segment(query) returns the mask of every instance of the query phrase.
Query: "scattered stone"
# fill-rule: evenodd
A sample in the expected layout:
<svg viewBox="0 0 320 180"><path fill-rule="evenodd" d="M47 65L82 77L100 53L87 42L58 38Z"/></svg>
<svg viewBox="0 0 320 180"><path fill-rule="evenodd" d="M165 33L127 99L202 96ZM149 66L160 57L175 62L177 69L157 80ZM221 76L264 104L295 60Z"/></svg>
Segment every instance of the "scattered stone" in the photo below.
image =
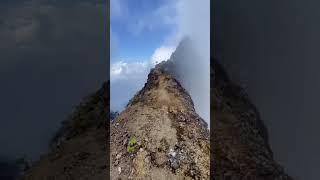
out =
<svg viewBox="0 0 320 180"><path fill-rule="evenodd" d="M176 155L176 152L172 149L170 149L169 155L173 157L177 156Z"/></svg>
<svg viewBox="0 0 320 180"><path fill-rule="evenodd" d="M170 163L172 164L170 164L173 169L175 170L179 168L179 164L177 160L175 159L170 159Z"/></svg>
<svg viewBox="0 0 320 180"><path fill-rule="evenodd" d="M145 163L150 163L151 161L151 157L149 156L148 155L145 159Z"/></svg>
<svg viewBox="0 0 320 180"><path fill-rule="evenodd" d="M127 139L124 139L123 144L123 146L126 146L128 141Z"/></svg>
<svg viewBox="0 0 320 180"><path fill-rule="evenodd" d="M170 165L173 170L174 170L178 169L180 165L179 164L178 159L179 161L179 157L177 156L177 152L176 152L172 149L170 149L169 156Z"/></svg>
<svg viewBox="0 0 320 180"><path fill-rule="evenodd" d="M159 166L163 166L167 161L167 157L165 153L161 152L157 153L155 155L155 163Z"/></svg>
<svg viewBox="0 0 320 180"><path fill-rule="evenodd" d="M118 167L118 170L120 176L122 170L121 167Z"/></svg>
<svg viewBox="0 0 320 180"><path fill-rule="evenodd" d="M116 167L119 163L119 160L116 160L114 164Z"/></svg>
<svg viewBox="0 0 320 180"><path fill-rule="evenodd" d="M122 153L119 153L116 157L116 159L120 159L122 155Z"/></svg>
<svg viewBox="0 0 320 180"><path fill-rule="evenodd" d="M188 137L191 139L194 138L193 133L189 132L191 133L188 133Z"/></svg>

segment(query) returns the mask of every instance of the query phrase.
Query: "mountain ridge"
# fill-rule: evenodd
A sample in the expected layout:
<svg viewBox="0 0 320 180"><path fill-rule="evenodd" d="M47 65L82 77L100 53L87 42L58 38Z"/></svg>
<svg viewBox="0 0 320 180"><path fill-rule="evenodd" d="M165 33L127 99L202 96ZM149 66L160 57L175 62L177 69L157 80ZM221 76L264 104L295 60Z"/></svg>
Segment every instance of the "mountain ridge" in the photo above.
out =
<svg viewBox="0 0 320 180"><path fill-rule="evenodd" d="M209 140L209 131L205 122L195 111L192 100L187 92L173 76L164 70L165 62L161 63L150 71L147 82L143 88L132 98L127 107L111 124L111 151L110 156L111 162L111 179L123 178L134 179L179 179L183 178L188 179L209 179L209 157L210 153ZM137 140L137 144L133 153L127 151L127 146L133 136Z"/></svg>
<svg viewBox="0 0 320 180"><path fill-rule="evenodd" d="M109 179L108 174L110 167L110 179L214 179L218 180L225 179L288 180L292 179L274 159L272 150L270 146L267 129L256 108L251 102L247 93L230 79L226 71L218 61L212 59L211 64L211 106L212 128L208 130L208 125L196 112L193 101L188 92L179 81L179 77L175 74L176 66L174 58L170 58L151 69L144 87L130 100L125 110L119 114L110 122L109 117L109 83L105 83L101 89L89 96L79 105L68 119L52 141L52 150L44 156L26 172L25 179L45 179L49 178L68 179ZM180 57L181 48L177 48L172 57ZM110 154L108 154L107 143L110 139ZM110 123L110 138L109 135L109 125L104 123ZM109 164L105 164L109 160Z"/></svg>

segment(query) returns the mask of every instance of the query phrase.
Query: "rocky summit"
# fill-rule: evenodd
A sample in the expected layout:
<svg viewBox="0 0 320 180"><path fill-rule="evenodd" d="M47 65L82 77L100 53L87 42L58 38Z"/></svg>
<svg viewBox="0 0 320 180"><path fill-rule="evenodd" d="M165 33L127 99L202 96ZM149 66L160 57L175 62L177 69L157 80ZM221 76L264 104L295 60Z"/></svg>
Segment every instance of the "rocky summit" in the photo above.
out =
<svg viewBox="0 0 320 180"><path fill-rule="evenodd" d="M206 122L198 116L194 108L191 98L187 92L173 76L166 71L166 67L170 63L164 62L152 69L144 86L130 101L126 109L111 123L111 145L110 160L111 179L156 179L160 180L175 179L209 179L210 175L210 161L209 132Z"/></svg>

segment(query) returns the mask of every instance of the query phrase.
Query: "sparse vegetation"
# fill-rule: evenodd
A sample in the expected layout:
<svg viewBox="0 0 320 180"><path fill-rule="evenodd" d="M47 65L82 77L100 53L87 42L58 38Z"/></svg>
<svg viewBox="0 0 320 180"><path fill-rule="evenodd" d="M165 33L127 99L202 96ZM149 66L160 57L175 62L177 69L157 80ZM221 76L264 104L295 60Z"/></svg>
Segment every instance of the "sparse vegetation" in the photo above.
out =
<svg viewBox="0 0 320 180"><path fill-rule="evenodd" d="M128 143L127 151L130 153L133 153L135 150L135 146L137 145L137 141L135 137L131 137Z"/></svg>

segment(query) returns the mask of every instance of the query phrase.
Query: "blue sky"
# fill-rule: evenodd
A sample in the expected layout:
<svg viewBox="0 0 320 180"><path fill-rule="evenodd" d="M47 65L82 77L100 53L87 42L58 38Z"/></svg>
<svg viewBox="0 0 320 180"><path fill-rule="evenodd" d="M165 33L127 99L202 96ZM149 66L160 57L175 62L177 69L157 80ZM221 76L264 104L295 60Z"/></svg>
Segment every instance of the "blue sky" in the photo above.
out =
<svg viewBox="0 0 320 180"><path fill-rule="evenodd" d="M176 37L177 29L177 21L176 0L172 1L166 0L156 0L152 1L148 0L110 0L111 28L111 72L110 76L111 84L111 109L114 110L121 111L129 100L140 89L141 89L146 80L148 72L153 65L160 60L167 60L175 48L176 44L172 43L172 37Z"/></svg>
<svg viewBox="0 0 320 180"><path fill-rule="evenodd" d="M152 55L154 53L155 49L162 45L168 36L176 31L175 23L174 21L176 13L173 4L168 4L175 1L159 0L137 0L133 1L127 0L111 0L111 38L115 41L116 47L116 60L122 59L128 61L148 60Z"/></svg>

